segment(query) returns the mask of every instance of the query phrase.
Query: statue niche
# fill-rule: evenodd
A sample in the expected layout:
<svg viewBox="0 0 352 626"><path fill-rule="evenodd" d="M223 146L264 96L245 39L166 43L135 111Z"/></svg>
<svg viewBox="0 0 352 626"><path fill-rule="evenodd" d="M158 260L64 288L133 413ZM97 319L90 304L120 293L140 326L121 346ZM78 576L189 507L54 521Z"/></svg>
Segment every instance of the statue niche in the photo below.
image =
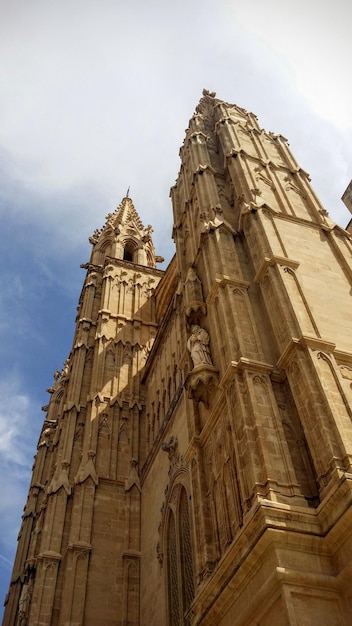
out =
<svg viewBox="0 0 352 626"><path fill-rule="evenodd" d="M191 334L187 342L187 346L194 366L188 375L185 382L189 397L198 402L202 402L207 406L209 405L210 389L218 384L218 372L212 362L209 345L210 341L208 332L203 328L198 325L192 325L191 330Z"/></svg>

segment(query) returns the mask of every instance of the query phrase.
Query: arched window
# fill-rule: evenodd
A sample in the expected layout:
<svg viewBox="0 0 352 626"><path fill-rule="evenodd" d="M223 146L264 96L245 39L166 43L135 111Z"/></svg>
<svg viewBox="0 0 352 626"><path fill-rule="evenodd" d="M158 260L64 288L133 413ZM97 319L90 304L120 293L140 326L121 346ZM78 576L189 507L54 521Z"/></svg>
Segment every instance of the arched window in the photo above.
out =
<svg viewBox="0 0 352 626"><path fill-rule="evenodd" d="M188 497L185 488L179 484L173 494L173 503L169 505L169 514L167 532L167 573L168 577L169 621L170 626L188 626L190 622L187 616L190 606L194 596L194 584L193 559Z"/></svg>
<svg viewBox="0 0 352 626"><path fill-rule="evenodd" d="M126 243L125 241L123 256L123 260L133 262L134 260L134 256L135 246L132 241L127 241Z"/></svg>
<svg viewBox="0 0 352 626"><path fill-rule="evenodd" d="M56 395L52 397L49 407L48 419L55 421L59 418L60 414L60 408L62 401L64 393L65 392L62 388Z"/></svg>
<svg viewBox="0 0 352 626"><path fill-rule="evenodd" d="M155 267L155 264L153 256L149 249L146 250L147 265L150 267Z"/></svg>
<svg viewBox="0 0 352 626"><path fill-rule="evenodd" d="M111 255L111 242L112 241L108 240L104 242L103 242L99 249L95 250L93 257L93 263L98 265L102 265L104 262L106 257Z"/></svg>

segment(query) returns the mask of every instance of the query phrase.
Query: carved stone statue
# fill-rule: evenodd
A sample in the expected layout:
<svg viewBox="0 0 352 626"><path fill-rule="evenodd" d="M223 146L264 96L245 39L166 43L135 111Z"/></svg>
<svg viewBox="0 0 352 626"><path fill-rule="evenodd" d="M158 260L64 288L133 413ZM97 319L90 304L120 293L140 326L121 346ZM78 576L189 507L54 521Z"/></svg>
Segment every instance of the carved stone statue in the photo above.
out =
<svg viewBox="0 0 352 626"><path fill-rule="evenodd" d="M38 447L49 446L50 435L52 431L51 427L44 429L43 434L42 432L42 437L38 446Z"/></svg>
<svg viewBox="0 0 352 626"><path fill-rule="evenodd" d="M28 581L30 582L23 585L21 595L19 601L19 607L17 625L20 626L26 626L28 622L28 617L30 604L31 600L32 590L32 581Z"/></svg>
<svg viewBox="0 0 352 626"><path fill-rule="evenodd" d="M57 385L61 377L61 373L59 369L55 370L53 377L54 377L53 387L55 388Z"/></svg>
<svg viewBox="0 0 352 626"><path fill-rule="evenodd" d="M187 342L187 347L190 352L194 367L201 365L212 365L209 348L209 336L206 330L197 325L193 325L191 328L191 335Z"/></svg>
<svg viewBox="0 0 352 626"><path fill-rule="evenodd" d="M169 453L174 453L175 450L177 445L177 438L174 436L173 435L169 441L170 442L163 442L162 445L162 449L163 451L167 451Z"/></svg>
<svg viewBox="0 0 352 626"><path fill-rule="evenodd" d="M169 441L167 442L163 442L161 447L163 451L168 453L168 457L171 463L171 466L175 467L174 466L179 463L180 457L180 456L177 450L178 445L178 441L176 436L172 435Z"/></svg>
<svg viewBox="0 0 352 626"><path fill-rule="evenodd" d="M69 368L69 358L67 358L64 363L62 372L62 376L66 376L68 374Z"/></svg>

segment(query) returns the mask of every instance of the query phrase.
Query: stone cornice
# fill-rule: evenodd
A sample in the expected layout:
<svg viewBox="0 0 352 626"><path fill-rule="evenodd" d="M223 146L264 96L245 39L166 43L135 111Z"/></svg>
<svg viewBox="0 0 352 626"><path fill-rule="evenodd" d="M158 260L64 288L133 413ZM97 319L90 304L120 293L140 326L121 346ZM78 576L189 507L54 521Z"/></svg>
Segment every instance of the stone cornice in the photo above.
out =
<svg viewBox="0 0 352 626"><path fill-rule="evenodd" d="M150 274L160 276L160 277L164 275L165 271L160 269L154 268L144 265L142 265L121 259L117 259L112 257L106 257L104 268L103 266L101 270L104 270L106 265L112 264L118 267L122 267L126 270L127 269L132 271L136 271L141 272L146 274Z"/></svg>
<svg viewBox="0 0 352 626"><path fill-rule="evenodd" d="M248 290L249 286L250 286L250 282L241 279L233 278L227 275L223 275L216 278L214 283L210 290L210 291L205 302L209 305L213 303L220 289L226 286L230 286L234 288L238 288Z"/></svg>
<svg viewBox="0 0 352 626"><path fill-rule="evenodd" d="M264 257L262 260L254 278L254 283L260 283L266 272L267 268L271 266L278 265L282 266L289 267L294 270L298 268L300 264L299 262L294 260L287 257L283 257L274 255L270 257Z"/></svg>
<svg viewBox="0 0 352 626"><path fill-rule="evenodd" d="M294 350L298 347L307 347L315 350L319 350L331 353L335 350L336 344L320 338L309 336L303 335L299 338L292 337L283 351L277 362L277 366L280 370L285 367L289 361Z"/></svg>
<svg viewBox="0 0 352 626"><path fill-rule="evenodd" d="M273 373L274 365L252 359L242 357L237 361L231 361L226 370L223 376L220 381L219 387L225 390L233 378L236 372L246 370L258 373L264 373L269 374Z"/></svg>
<svg viewBox="0 0 352 626"><path fill-rule="evenodd" d="M140 560L142 555L143 554L139 551L130 549L123 552L122 555L123 559L135 559Z"/></svg>

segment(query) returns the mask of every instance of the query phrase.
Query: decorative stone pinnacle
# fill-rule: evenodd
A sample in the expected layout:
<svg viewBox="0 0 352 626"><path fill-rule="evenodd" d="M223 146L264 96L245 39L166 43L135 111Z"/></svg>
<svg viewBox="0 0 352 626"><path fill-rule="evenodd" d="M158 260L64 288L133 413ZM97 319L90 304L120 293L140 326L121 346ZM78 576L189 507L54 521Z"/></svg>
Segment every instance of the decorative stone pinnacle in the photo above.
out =
<svg viewBox="0 0 352 626"><path fill-rule="evenodd" d="M203 96L209 96L213 98L217 97L216 96L216 92L210 92L209 90L205 89L204 88L202 92Z"/></svg>

